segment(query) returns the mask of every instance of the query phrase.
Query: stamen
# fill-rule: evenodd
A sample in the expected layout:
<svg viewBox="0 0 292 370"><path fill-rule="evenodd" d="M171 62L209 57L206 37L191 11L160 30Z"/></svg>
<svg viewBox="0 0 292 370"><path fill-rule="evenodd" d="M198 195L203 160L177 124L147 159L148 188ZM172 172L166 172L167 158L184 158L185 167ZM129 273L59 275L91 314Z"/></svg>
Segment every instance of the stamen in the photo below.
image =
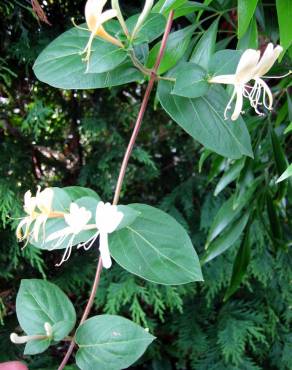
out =
<svg viewBox="0 0 292 370"><path fill-rule="evenodd" d="M292 72L292 70L288 70L290 71L285 74L280 76L261 76L261 78L273 79L277 79L282 78L289 76Z"/></svg>
<svg viewBox="0 0 292 370"><path fill-rule="evenodd" d="M76 234L73 234L69 241L67 245L61 261L55 266L59 267L70 258L73 246L73 242L75 235Z"/></svg>
<svg viewBox="0 0 292 370"><path fill-rule="evenodd" d="M233 93L226 107L224 112L224 116L225 120L228 120L227 111L231 109L231 104L234 99L236 95L236 90L234 89Z"/></svg>
<svg viewBox="0 0 292 370"><path fill-rule="evenodd" d="M86 30L84 31L89 31L89 29L82 27L80 27L80 26L76 24L74 17L73 18L72 16L71 21L75 28L76 27L77 29Z"/></svg>

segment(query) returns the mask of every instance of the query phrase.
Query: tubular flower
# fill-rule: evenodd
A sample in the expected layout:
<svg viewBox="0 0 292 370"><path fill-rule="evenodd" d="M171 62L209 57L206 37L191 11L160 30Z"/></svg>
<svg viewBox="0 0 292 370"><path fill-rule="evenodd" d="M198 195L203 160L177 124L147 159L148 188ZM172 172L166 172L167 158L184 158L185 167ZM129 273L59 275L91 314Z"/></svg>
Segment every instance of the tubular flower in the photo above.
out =
<svg viewBox="0 0 292 370"><path fill-rule="evenodd" d="M144 22L148 16L153 6L154 0L146 0L143 10L138 19L132 34L132 39L134 39L136 35L139 31Z"/></svg>
<svg viewBox="0 0 292 370"><path fill-rule="evenodd" d="M46 333L45 335L41 334L42 335L38 335L20 336L19 335L15 333L11 333L10 338L11 342L15 344L24 344L33 340L40 340L47 339L51 339L53 335L53 329L50 323L46 322L44 325L44 329Z"/></svg>
<svg viewBox="0 0 292 370"><path fill-rule="evenodd" d="M123 218L123 213L118 211L117 206L107 203L99 202L96 209L96 227L98 228L100 235L100 245L99 249L103 265L107 269L111 267L112 263L108 243L108 234L109 234L116 230Z"/></svg>
<svg viewBox="0 0 292 370"><path fill-rule="evenodd" d="M108 269L110 268L112 264L108 243L108 234L112 233L118 226L123 218L123 213L118 211L117 206L113 205L109 203L99 202L96 209L95 221L95 225L98 230L96 234L91 238L85 242L81 244L79 244L78 248L82 247L87 250L91 248L99 235L100 237L100 241L99 248L102 261L104 267Z"/></svg>
<svg viewBox="0 0 292 370"><path fill-rule="evenodd" d="M235 74L229 75L221 75L212 77L208 82L212 83L229 84L234 85L234 90L230 100L227 105L224 114L225 119L227 119L227 113L231 108L231 104L236 97L236 101L234 111L231 116L231 120L237 120L241 112L242 114L243 98L245 97L249 99L251 105L255 110L257 114L262 115L262 113L258 110L258 106L263 105L267 110L272 110L273 100L272 92L266 83L262 78L271 68L281 53L283 48L279 45L274 48L272 43L269 43L260 59L260 51L251 49L246 50L241 57L236 70ZM248 85L248 82L254 80L254 85L252 86Z"/></svg>
<svg viewBox="0 0 292 370"><path fill-rule="evenodd" d="M45 226L46 221L52 213L53 190L50 188L41 191L39 186L36 196L32 197L31 191L26 191L24 198L24 210L27 216L22 219L17 227L16 234L19 241L28 240L31 234L30 230L31 224L35 221L33 232L34 238L37 242L39 232L41 225ZM24 234L22 231L24 227L25 229Z"/></svg>
<svg viewBox="0 0 292 370"><path fill-rule="evenodd" d="M85 60L88 64L90 58L91 50L92 43L95 36L98 36L119 47L123 47L123 44L117 39L113 37L107 33L102 25L109 20L113 18L117 17L117 11L113 9L107 10L103 12L103 9L107 1L108 0L87 0L85 8L85 15L86 21L88 28L91 32L89 40L83 52L86 53Z"/></svg>
<svg viewBox="0 0 292 370"><path fill-rule="evenodd" d="M58 240L53 248L58 248L65 240L69 236L69 240L65 249L65 251L61 261L57 266L60 266L61 264L69 259L71 254L75 236L79 234L81 231L85 230L88 223L92 216L91 212L85 209L85 207L79 207L76 203L71 203L70 208L70 213L64 214L64 218L68 226L62 229L51 234L46 240L46 242L50 242L56 240Z"/></svg>

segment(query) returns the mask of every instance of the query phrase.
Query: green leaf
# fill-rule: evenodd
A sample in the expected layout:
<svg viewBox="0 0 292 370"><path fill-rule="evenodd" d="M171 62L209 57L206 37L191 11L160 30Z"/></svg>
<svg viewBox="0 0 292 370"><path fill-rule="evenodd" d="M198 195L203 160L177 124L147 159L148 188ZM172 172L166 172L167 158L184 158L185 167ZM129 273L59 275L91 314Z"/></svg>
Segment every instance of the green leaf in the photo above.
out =
<svg viewBox="0 0 292 370"><path fill-rule="evenodd" d="M119 211L123 213L123 218L115 231L120 230L132 224L136 219L138 217L141 215L141 212L137 211L131 207L122 205L117 205L118 211Z"/></svg>
<svg viewBox="0 0 292 370"><path fill-rule="evenodd" d="M254 49L258 49L258 34L256 18L254 17L251 22L248 28L243 37L238 40L237 49L240 50L245 50L250 48Z"/></svg>
<svg viewBox="0 0 292 370"><path fill-rule="evenodd" d="M90 370L94 369L103 370L113 370L126 369L137 360L140 358L147 348L155 338L141 327L129 320L119 316L113 315L99 315L91 318L85 321L78 329L76 335L76 341L79 348L76 357L76 362L80 369L85 370Z"/></svg>
<svg viewBox="0 0 292 370"><path fill-rule="evenodd" d="M284 134L290 133L292 130L292 122L290 122L290 123L286 128L284 132Z"/></svg>
<svg viewBox="0 0 292 370"><path fill-rule="evenodd" d="M238 0L238 39L242 38L247 30L251 20L253 16L257 6L258 0Z"/></svg>
<svg viewBox="0 0 292 370"><path fill-rule="evenodd" d="M141 213L131 225L121 230L110 235L109 240L110 250L111 254L118 264L128 271L145 279L159 284L172 285L176 285L183 284L195 281L202 281L202 277L200 265L198 258L191 241L188 235L182 226L173 218L164 212L151 206L139 204L134 204L129 206Z"/></svg>
<svg viewBox="0 0 292 370"><path fill-rule="evenodd" d="M144 22L139 31L138 35L137 36L141 43L146 41L146 42L150 43L156 39L163 34L166 23L166 20L164 16L160 14L156 13L151 13ZM137 22L140 13L129 18L126 22L129 32L132 33ZM135 42L138 40L134 40Z"/></svg>
<svg viewBox="0 0 292 370"><path fill-rule="evenodd" d="M216 41L218 26L219 19L216 19L208 29L208 30L203 33L203 35L197 44L191 56L190 61L191 62L197 64L206 69L208 69L209 63L211 59L212 54L214 54L216 45Z"/></svg>
<svg viewBox="0 0 292 370"><path fill-rule="evenodd" d="M71 200L71 202L75 202L78 199L84 197L92 197L98 199L96 200L100 200L100 198L98 194L94 191L91 189L83 187L75 186L69 186L71 187L66 187L61 190L63 190L68 194Z"/></svg>
<svg viewBox="0 0 292 370"><path fill-rule="evenodd" d="M49 339L44 339L42 340L34 340L27 343L26 343L24 351L24 355L34 355L42 353L46 351L49 347L51 343L51 340Z"/></svg>
<svg viewBox="0 0 292 370"><path fill-rule="evenodd" d="M276 247L281 240L282 240L283 236L283 232L282 227L279 216L278 211L269 192L267 192L266 197L267 212L270 225L270 231L274 240Z"/></svg>
<svg viewBox="0 0 292 370"><path fill-rule="evenodd" d="M237 218L244 207L248 205L251 200L254 193L258 186L259 182L254 182L247 191L244 192L239 199L235 195L231 196L226 202L225 201L217 213L211 226L208 234L205 248L208 248L208 245L226 228ZM234 204L236 200L236 208Z"/></svg>
<svg viewBox="0 0 292 370"><path fill-rule="evenodd" d="M251 246L250 242L249 233L250 228L248 227L242 240L241 244L234 261L231 279L229 286L226 292L224 297L224 301L227 301L238 289L246 273L248 265L250 260L251 252Z"/></svg>
<svg viewBox="0 0 292 370"><path fill-rule="evenodd" d="M160 81L158 87L158 97L162 106L171 117L175 121L190 135L207 148L221 155L234 159L240 158L244 155L253 156L251 146L250 137L244 122L241 117L235 122L224 119L224 110L228 102L229 98L223 87L211 85L206 96L191 99L170 94L174 84L168 81Z"/></svg>
<svg viewBox="0 0 292 370"><path fill-rule="evenodd" d="M155 5L152 10L154 12L159 12L167 16L170 11L178 8L188 1L186 0L159 0Z"/></svg>
<svg viewBox="0 0 292 370"><path fill-rule="evenodd" d="M226 171L217 184L216 189L215 187L214 195L216 196L223 190L232 182L237 178L241 171L244 165L244 160L241 159L237 161Z"/></svg>
<svg viewBox="0 0 292 370"><path fill-rule="evenodd" d="M242 51L236 50L231 50L227 49L225 50L221 50L212 55L209 66L208 70L210 74L215 76L220 75L230 74L234 74L242 54Z"/></svg>
<svg viewBox="0 0 292 370"><path fill-rule="evenodd" d="M207 82L206 71L196 64L192 63L181 63L176 71L176 80L174 88L171 94L173 94L190 98L194 98L199 97L205 95L209 88L210 84Z"/></svg>
<svg viewBox="0 0 292 370"><path fill-rule="evenodd" d="M116 46L112 44L101 39L96 38L92 45L92 48L87 71L89 73L102 73L110 71L114 69L120 65L127 57L127 53L125 49Z"/></svg>
<svg viewBox="0 0 292 370"><path fill-rule="evenodd" d="M271 136L271 140L273 153L277 170L278 176L282 176L283 172L287 170L288 162L281 144L279 139L276 133L272 128L270 132ZM288 185L285 181L285 183L280 183L278 186L277 196L277 200L280 201L285 197L287 192Z"/></svg>
<svg viewBox="0 0 292 370"><path fill-rule="evenodd" d="M17 296L16 303L16 313L20 325L27 335L46 335L44 324L49 323L53 329L53 340L57 341L61 340L70 333L74 326L76 321L76 314L73 305L66 295L55 285L43 280L32 279L28 280L22 280ZM32 352L39 353L38 350L45 351L47 344L47 340L42 340L38 345L28 344L26 350L27 354Z"/></svg>
<svg viewBox="0 0 292 370"><path fill-rule="evenodd" d="M176 9L175 8L174 19L194 13L198 11L210 10L212 11L213 9L203 4L199 3L195 1L186 1L186 2Z"/></svg>
<svg viewBox="0 0 292 370"><path fill-rule="evenodd" d="M247 212L233 223L230 226L225 232L211 243L202 259L202 264L206 263L210 261L218 256L223 253L238 241L244 229L247 224L249 217L249 212Z"/></svg>
<svg viewBox="0 0 292 370"><path fill-rule="evenodd" d="M277 181L277 183L278 183L287 179L292 176L292 164L290 164L288 168L285 171L280 177Z"/></svg>
<svg viewBox="0 0 292 370"><path fill-rule="evenodd" d="M288 48L289 48L292 42L292 30L291 26L292 12L292 5L291 0L276 0L277 13L280 32L280 43L284 50L283 51L283 56L285 52Z"/></svg>
<svg viewBox="0 0 292 370"><path fill-rule="evenodd" d="M81 54L89 38L89 32L73 28L61 35L46 47L44 51L40 54L35 63L33 68L36 76L39 80L48 84L54 87L65 89L86 89L101 88L119 85L142 79L143 77L140 72L135 69L129 62L125 61L113 70L113 62L110 67L112 70L102 73L86 73L86 63L82 60L83 56ZM91 55L91 62L98 57L97 53L98 47L102 41L95 37L93 44L94 51ZM115 63L116 67L120 63L119 59L119 63ZM112 44L107 44L110 48Z"/></svg>
<svg viewBox="0 0 292 370"><path fill-rule="evenodd" d="M186 51L191 39L194 28L193 26L189 26L178 31L171 33L168 40L163 57L158 70L158 74L162 74L176 65L177 63L182 57ZM161 42L159 42L151 49L149 55L147 63L147 68L152 68L154 65L161 46Z"/></svg>

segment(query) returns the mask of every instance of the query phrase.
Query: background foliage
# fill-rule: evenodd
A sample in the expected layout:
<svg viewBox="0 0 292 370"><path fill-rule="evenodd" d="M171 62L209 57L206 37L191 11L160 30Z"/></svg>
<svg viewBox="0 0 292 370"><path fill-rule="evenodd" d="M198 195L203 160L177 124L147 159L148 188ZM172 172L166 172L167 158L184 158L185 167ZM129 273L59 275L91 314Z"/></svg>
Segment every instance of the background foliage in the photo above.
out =
<svg viewBox="0 0 292 370"><path fill-rule="evenodd" d="M277 185L276 180L291 159L291 132L287 128L292 119L292 106L287 79L274 84L275 109L269 118L245 117L252 137L255 160L231 161L205 150L173 123L153 100L148 110L127 174L122 201L130 203L138 202L156 205L173 215L188 231L201 258L210 228L218 210L232 195L238 196L253 183L256 187L245 207L252 212L252 222L248 225L248 249L241 241L247 234L237 235L227 251L203 266L205 282L176 287L158 286L141 280L123 271L117 266L102 275L101 287L95 302L95 313L121 314L146 327L159 338L134 368L159 370L180 369L291 369L292 336L290 331L292 298L291 285L291 184L287 182ZM22 349L9 343L9 335L17 326L15 314L15 296L22 278L46 278L60 286L70 297L81 313L95 268L96 258L93 252L76 251L68 263L60 268L54 266L59 260L59 252L47 253L31 247L21 250L13 232L18 221L10 217L20 217L22 197L26 189L35 189L37 184L44 186L65 186L74 184L91 187L105 199L111 200L122 156L131 132L145 86L133 84L108 90L80 91L64 91L52 88L35 80L31 66L41 50L59 34L71 26L70 19L74 16L79 24L82 20L84 2L80 0L70 1L46 0L43 4L51 26L40 22L32 11L29 0L3 0L0 5L1 25L0 94L0 243L0 360L24 359L31 369L53 369L66 347L51 348L45 355L22 358ZM239 33L247 32L241 42L247 45L258 41L261 49L269 41L276 43L280 37L274 2L260 1L250 24L240 20ZM235 1L218 0L211 3L218 9L230 9L219 23L218 41L236 49L237 15ZM241 287L232 295L231 275L236 254L240 263L236 267L244 279ZM140 2L123 0L122 4L127 14L135 13ZM289 69L291 46L280 68ZM176 29L188 24L188 18L179 18L175 24ZM209 26L208 22L198 31L198 36ZM193 22L197 14L188 16Z"/></svg>

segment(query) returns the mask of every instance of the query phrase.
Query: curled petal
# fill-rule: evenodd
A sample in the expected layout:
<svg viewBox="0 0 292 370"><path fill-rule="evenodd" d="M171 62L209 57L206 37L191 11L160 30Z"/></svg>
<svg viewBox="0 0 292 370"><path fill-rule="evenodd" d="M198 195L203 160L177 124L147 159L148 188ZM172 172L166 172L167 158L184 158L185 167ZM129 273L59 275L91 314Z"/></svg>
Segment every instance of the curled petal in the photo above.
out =
<svg viewBox="0 0 292 370"><path fill-rule="evenodd" d="M112 265L111 257L110 255L108 243L108 234L106 233L100 233L100 246L99 248L103 266L104 268L109 269Z"/></svg>
<svg viewBox="0 0 292 370"><path fill-rule="evenodd" d="M235 75L236 75L236 79L238 84L244 84L251 80L254 77L255 69L260 57L260 51L252 49L247 49L242 55L238 64Z"/></svg>
<svg viewBox="0 0 292 370"><path fill-rule="evenodd" d="M236 95L236 102L235 106L234 111L231 117L231 120L234 121L238 119L240 114L241 114L242 109L243 105L243 89L241 86L237 86L235 87Z"/></svg>
<svg viewBox="0 0 292 370"><path fill-rule="evenodd" d="M90 31L93 31L95 27L99 20L99 18L105 5L107 1L108 0L89 0L86 2L85 9L85 16L87 25Z"/></svg>
<svg viewBox="0 0 292 370"><path fill-rule="evenodd" d="M209 83L229 84L235 84L236 82L236 80L235 75L218 75L213 77L208 80Z"/></svg>
<svg viewBox="0 0 292 370"><path fill-rule="evenodd" d="M268 85L262 79L258 78L256 80L262 87L264 91L263 103L267 109L272 110L273 104L273 96L271 91ZM269 104L267 105L265 102L265 94L267 94L269 100Z"/></svg>
<svg viewBox="0 0 292 370"><path fill-rule="evenodd" d="M265 50L265 51L256 67L255 75L256 77L260 77L266 74L272 67L276 61L283 50L283 48L279 45L274 48L272 43L269 43Z"/></svg>

